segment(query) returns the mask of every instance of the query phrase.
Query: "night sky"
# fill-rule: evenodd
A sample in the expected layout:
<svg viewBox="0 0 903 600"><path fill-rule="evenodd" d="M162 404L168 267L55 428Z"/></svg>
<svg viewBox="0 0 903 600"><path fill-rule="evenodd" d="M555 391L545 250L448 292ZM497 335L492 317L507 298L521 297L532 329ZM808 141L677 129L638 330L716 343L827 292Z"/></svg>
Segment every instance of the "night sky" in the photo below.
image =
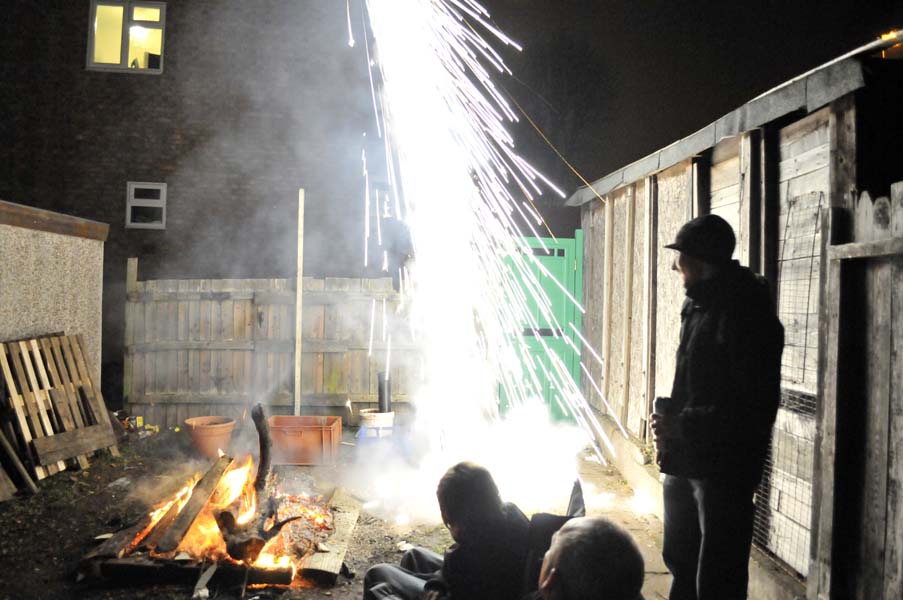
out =
<svg viewBox="0 0 903 600"><path fill-rule="evenodd" d="M888 30L903 27L903 0L880 0L871 2L792 0L734 2L705 0L684 1L666 0L484 0L496 23L525 47L523 52L503 52L516 78L499 78L499 83L522 105L569 161L591 182L704 126L770 88L869 41ZM581 183L527 125L516 127L519 150L571 194ZM553 210L558 201L550 197L543 212L557 234L567 235L580 221L576 210Z"/></svg>

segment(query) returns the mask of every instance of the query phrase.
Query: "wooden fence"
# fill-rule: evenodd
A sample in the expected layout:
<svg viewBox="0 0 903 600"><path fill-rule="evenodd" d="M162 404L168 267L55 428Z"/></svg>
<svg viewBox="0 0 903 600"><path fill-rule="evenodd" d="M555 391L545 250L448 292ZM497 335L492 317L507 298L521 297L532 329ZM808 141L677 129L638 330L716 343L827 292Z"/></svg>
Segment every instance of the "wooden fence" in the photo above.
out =
<svg viewBox="0 0 903 600"><path fill-rule="evenodd" d="M378 372L385 368L389 334L393 334L390 377L395 402L407 402L411 363L417 359L404 328L393 327L393 319L399 299L388 279L302 278L301 357L296 361L296 279L180 280L137 280L137 259L130 259L127 280L124 393L128 410L154 425L175 426L188 417L215 414L240 417L253 402L263 401L273 414L341 414L353 420L359 409L376 404ZM375 314L372 349L370 342L371 312ZM300 381L300 395L296 404L295 381Z"/></svg>
<svg viewBox="0 0 903 600"><path fill-rule="evenodd" d="M890 196L873 199L863 192L848 216L835 212L824 215L826 237L835 238L847 233L842 215L852 217L852 241L824 247L822 319L820 330L819 383L822 401L818 414L813 491L815 505L810 570L810 598L899 598L903 587L903 181L892 185Z"/></svg>

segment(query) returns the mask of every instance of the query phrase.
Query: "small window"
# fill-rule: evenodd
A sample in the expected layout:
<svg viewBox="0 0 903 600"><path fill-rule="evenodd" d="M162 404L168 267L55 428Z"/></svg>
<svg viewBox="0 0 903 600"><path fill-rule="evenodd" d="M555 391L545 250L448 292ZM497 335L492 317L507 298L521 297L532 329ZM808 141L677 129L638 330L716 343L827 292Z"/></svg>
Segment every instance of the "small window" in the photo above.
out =
<svg viewBox="0 0 903 600"><path fill-rule="evenodd" d="M106 0L92 0L89 29L87 68L94 70L124 71L155 74L162 73L165 20L165 4L156 2Z"/></svg>
<svg viewBox="0 0 903 600"><path fill-rule="evenodd" d="M167 185L163 183L127 182L127 193L126 228L141 229L165 229L166 221L166 195Z"/></svg>

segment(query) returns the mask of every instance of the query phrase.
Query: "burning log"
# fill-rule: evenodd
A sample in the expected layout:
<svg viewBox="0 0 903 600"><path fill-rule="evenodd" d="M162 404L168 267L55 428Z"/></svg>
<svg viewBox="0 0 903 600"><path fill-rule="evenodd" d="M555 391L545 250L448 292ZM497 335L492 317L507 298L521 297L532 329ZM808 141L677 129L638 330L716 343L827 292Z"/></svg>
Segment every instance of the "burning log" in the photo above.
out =
<svg viewBox="0 0 903 600"><path fill-rule="evenodd" d="M278 535L285 525L303 517L297 516L278 521L278 504L269 481L272 465L271 459L272 447L272 440L269 427L261 404L257 403L252 409L251 416L258 434L260 450L258 468L253 487L257 497L254 515L250 520L240 523L235 514L228 510L218 511L214 516L226 545L227 552L233 559L250 563L256 560L266 543Z"/></svg>
<svg viewBox="0 0 903 600"><path fill-rule="evenodd" d="M193 488L191 497L183 508L174 519L156 545L155 552L164 554L175 551L193 523L211 497L223 475L233 462L231 457L223 456L210 468L204 476Z"/></svg>

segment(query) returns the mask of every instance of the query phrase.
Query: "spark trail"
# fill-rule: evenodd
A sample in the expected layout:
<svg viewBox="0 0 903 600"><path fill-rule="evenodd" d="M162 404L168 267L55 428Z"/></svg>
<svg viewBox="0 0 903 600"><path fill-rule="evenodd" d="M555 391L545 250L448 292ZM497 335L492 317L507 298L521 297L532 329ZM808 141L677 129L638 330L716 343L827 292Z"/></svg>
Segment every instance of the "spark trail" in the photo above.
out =
<svg viewBox="0 0 903 600"><path fill-rule="evenodd" d="M373 102L386 151L387 172L398 215L409 225L417 257L405 281L411 323L424 359L423 387L418 392L418 417L445 431L472 431L486 415L497 415L497 391L500 386L510 407L529 406L540 402L544 384L550 385L559 404L582 427L601 459L597 438L613 453L614 448L560 355L539 336L540 356L528 347L522 330L550 329L580 353L579 344L589 345L572 324L576 339L557 318L542 282L553 281L580 312L585 310L538 259L520 232L524 230L537 239L546 228L533 201L545 192L565 195L517 153L507 125L519 119L492 77L511 73L488 38L519 51L520 47L492 24L487 10L474 0L365 0L370 31L364 33L372 84ZM442 435L443 444L453 444L452 436ZM588 353L602 361L591 347Z"/></svg>

